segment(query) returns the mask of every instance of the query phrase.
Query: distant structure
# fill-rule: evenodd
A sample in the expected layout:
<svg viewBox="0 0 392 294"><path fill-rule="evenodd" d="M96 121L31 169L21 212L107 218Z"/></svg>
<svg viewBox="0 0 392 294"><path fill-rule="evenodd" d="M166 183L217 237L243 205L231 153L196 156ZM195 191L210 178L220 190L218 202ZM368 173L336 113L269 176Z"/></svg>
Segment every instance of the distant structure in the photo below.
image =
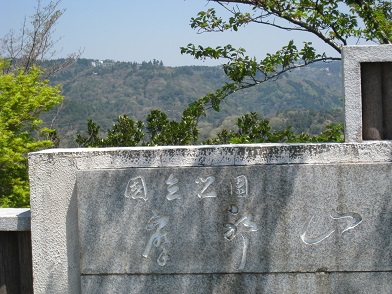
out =
<svg viewBox="0 0 392 294"><path fill-rule="evenodd" d="M94 67L102 67L113 66L115 63L115 61L113 60L106 59L108 60L95 60L91 62L91 65Z"/></svg>

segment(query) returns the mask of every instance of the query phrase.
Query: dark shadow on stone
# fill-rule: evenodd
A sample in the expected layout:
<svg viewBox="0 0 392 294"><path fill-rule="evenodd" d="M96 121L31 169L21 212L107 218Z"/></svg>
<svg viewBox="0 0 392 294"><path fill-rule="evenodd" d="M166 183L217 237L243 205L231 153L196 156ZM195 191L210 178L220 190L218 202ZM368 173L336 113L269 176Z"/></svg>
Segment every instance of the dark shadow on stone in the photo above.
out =
<svg viewBox="0 0 392 294"><path fill-rule="evenodd" d="M378 233L377 240L382 243L377 246L384 249L379 251L377 257L374 261L374 265L376 269L380 264L385 264L385 261L387 261L387 265L391 270L392 266L392 199L391 197L392 183L391 183L383 196L382 211L378 218L377 231ZM389 168L390 174L392 173L392 168ZM379 270L385 270L384 268Z"/></svg>
<svg viewBox="0 0 392 294"><path fill-rule="evenodd" d="M30 230L31 226L30 224L31 222L31 214L30 210L23 212L18 214L17 217L18 217L17 230L20 231Z"/></svg>
<svg viewBox="0 0 392 294"><path fill-rule="evenodd" d="M76 183L73 190L68 209L66 219L66 228L67 250L68 266L73 269L68 271L68 282L69 288L78 289L79 294L81 290L80 281L80 274L76 274L80 271L79 235L78 234L78 211L77 194ZM48 294L50 289L50 285L47 286ZM73 276L70 275L71 271L75 275ZM54 279L49 279L52 281Z"/></svg>
<svg viewBox="0 0 392 294"><path fill-rule="evenodd" d="M362 118L363 140L392 140L392 62L367 62L365 63L361 63L361 80L362 102Z"/></svg>

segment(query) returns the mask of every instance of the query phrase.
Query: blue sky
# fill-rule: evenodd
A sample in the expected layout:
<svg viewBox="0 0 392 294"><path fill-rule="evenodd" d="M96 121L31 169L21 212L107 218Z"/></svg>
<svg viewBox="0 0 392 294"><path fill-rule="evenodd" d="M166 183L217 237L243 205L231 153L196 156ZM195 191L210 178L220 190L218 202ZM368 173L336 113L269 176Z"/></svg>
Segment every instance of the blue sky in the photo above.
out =
<svg viewBox="0 0 392 294"><path fill-rule="evenodd" d="M117 61L133 61L140 62L155 59L162 60L165 65L173 66L190 65L216 65L222 63L218 61L209 61L203 62L195 60L190 56L181 55L179 48L190 43L214 46L230 44L236 47L244 47L251 56L264 57L267 52L275 51L287 44L290 39L294 39L299 42L311 39L320 48L324 49L325 45L307 35L297 35L292 32L282 32L276 29L251 25L237 32L198 34L189 25L191 17L196 16L199 11L214 7L220 12L224 14L223 10L219 5L203 0L112 0L63 0L59 7L67 10L60 19L56 29L56 35L62 38L58 44L58 50L63 49L57 57L63 57L68 53L80 49L85 50L81 58L108 59L113 59ZM0 25L0 37L4 36L10 29L18 30L22 26L24 17L32 15L36 2L32 0L1 0Z"/></svg>

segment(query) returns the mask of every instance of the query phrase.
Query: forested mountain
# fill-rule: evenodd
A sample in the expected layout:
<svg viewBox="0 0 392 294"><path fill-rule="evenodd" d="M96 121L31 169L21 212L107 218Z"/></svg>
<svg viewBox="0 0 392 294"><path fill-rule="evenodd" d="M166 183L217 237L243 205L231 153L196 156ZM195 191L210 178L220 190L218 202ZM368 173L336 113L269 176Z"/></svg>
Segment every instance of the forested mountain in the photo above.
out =
<svg viewBox="0 0 392 294"><path fill-rule="evenodd" d="M60 147L75 147L76 134L85 131L87 119L91 118L100 126L103 132L113 124L119 115L125 114L132 118L144 121L150 110L159 109L168 114L169 118L179 118L187 104L215 90L228 81L221 67L196 66L166 67L161 61L155 60L140 64L129 62L99 61L88 59L78 59L74 64L49 79L52 84L62 84L62 93L65 97L62 107L45 114L43 118L47 125L53 125L58 131L61 140ZM200 121L199 125L201 129L200 141L215 134L223 128L230 129L238 117L249 112L257 112L262 117L270 119L272 128L281 128L291 124L295 132L319 133L329 122L342 122L342 92L340 66L339 62L321 63L295 70L285 74L275 81L270 81L230 96L223 102L219 113L210 110L205 118Z"/></svg>

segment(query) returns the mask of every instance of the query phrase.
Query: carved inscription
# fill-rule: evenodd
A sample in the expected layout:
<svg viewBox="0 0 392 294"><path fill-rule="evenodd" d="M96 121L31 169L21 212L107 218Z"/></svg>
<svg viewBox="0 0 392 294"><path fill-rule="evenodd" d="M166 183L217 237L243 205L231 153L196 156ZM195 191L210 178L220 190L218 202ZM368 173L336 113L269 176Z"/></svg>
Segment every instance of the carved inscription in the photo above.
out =
<svg viewBox="0 0 392 294"><path fill-rule="evenodd" d="M133 199L142 199L146 202L148 200L147 195L147 191L144 179L141 177L135 177L130 179L127 185L125 193L125 197L129 198L130 197Z"/></svg>
<svg viewBox="0 0 392 294"><path fill-rule="evenodd" d="M388 246L383 246L381 233L385 233L385 218L380 220L380 215L386 212L384 205L388 196L388 185L373 185L371 191L363 183L363 176L377 182L377 172L385 173L381 183L387 183L392 176L390 164L370 166L366 163L341 165L327 164L305 165L280 165L254 164L241 161L246 148L233 151L238 158L232 166L210 166L194 162L188 166L177 166L170 164L153 164L143 163L141 167L124 165L112 168L79 170L77 174L74 197L78 220L76 226L80 249L80 272L83 276L106 275L195 275L206 273L214 275L223 273L235 275L240 273L263 274L268 270L272 273L310 272L318 269L332 271L357 272L388 269L388 260L381 258L370 264L358 262L359 257L366 261L375 259L374 251L380 252L377 256L388 256ZM337 183L331 184L329 177L321 177L314 181L313 175L339 175ZM193 156L193 150L180 149L179 155L186 159L188 152ZM172 149L168 149L166 157L172 156ZM373 238L375 242L364 244ZM354 194L351 188L359 190ZM272 176L270 181L264 180ZM135 151L135 156L141 155Z"/></svg>
<svg viewBox="0 0 392 294"><path fill-rule="evenodd" d="M252 233L258 231L258 227L251 213L240 211L237 204L231 204L227 212L231 214L231 221L223 224L224 229L223 236L227 241L232 241L238 236L242 241L242 254L237 270L245 270ZM166 229L169 222L169 217L160 215L157 211L153 211L153 216L149 220L145 228L148 231L152 231L142 255L145 259L149 257L154 248L160 251L156 262L161 266L165 266L170 258L168 251L169 241L168 241ZM147 201L148 197L146 185L144 178L140 176L136 176L131 178L127 184L125 193L125 197ZM244 175L239 175L229 180L230 189L230 195L238 197L236 201L246 201L249 194L249 186L247 177ZM213 176L199 177L195 180L197 195L200 199L217 197L217 193L215 189L215 184L216 178ZM300 238L305 245L315 245L325 240L338 231L335 227L320 233L315 236L309 236L309 227L314 223L314 214L306 224ZM357 227L362 221L362 216L355 212L341 213L333 211L329 214L332 221L338 221L344 219L351 221L339 232L342 234ZM166 194L166 200L171 201L181 199L182 195L179 192L180 188L178 184L179 180L171 172L165 180L166 188L166 192L162 189L162 196Z"/></svg>
<svg viewBox="0 0 392 294"><path fill-rule="evenodd" d="M168 252L166 248L166 244L168 244L167 233L163 232L163 228L168 224L169 218L165 216L161 218L158 213L159 212L153 211L153 217L149 220L147 226L145 227L148 231L155 229L155 232L152 234L142 255L144 258L148 258L153 246L160 249L161 251L158 257L157 262L160 266L165 266L169 258Z"/></svg>
<svg viewBox="0 0 392 294"><path fill-rule="evenodd" d="M168 185L167 189L168 193L166 196L166 199L170 201L176 199L181 199L181 196L177 193L179 189L179 188L176 184L178 183L178 179L172 175L171 173L169 177L166 181L167 186Z"/></svg>
<svg viewBox="0 0 392 294"><path fill-rule="evenodd" d="M239 211L237 206L236 206L232 204L231 206L230 204L230 209L228 210L230 213L235 215L238 214Z"/></svg>
<svg viewBox="0 0 392 294"><path fill-rule="evenodd" d="M235 191L237 196L240 197L247 197L248 195L248 181L246 177L247 176L241 175L235 178Z"/></svg>
<svg viewBox="0 0 392 294"><path fill-rule="evenodd" d="M212 183L214 183L215 179L215 177L214 176L210 176L206 178L203 178L201 177L196 180L195 183L204 185L203 186L203 187L198 193L198 197L203 199L204 198L212 198L217 197L217 195L214 189L210 188L209 188Z"/></svg>
<svg viewBox="0 0 392 294"><path fill-rule="evenodd" d="M231 241L238 235L242 237L243 243L242 256L240 264L237 270L242 270L245 268L248 248L249 246L249 233L254 232L258 230L256 223L253 220L253 216L250 214L245 214L234 223L227 223L223 225L227 229L224 234L225 240ZM233 205L231 205L229 212L233 211L237 212L239 210Z"/></svg>
<svg viewBox="0 0 392 294"><path fill-rule="evenodd" d="M362 222L362 216L359 214L354 212L344 213L338 213L334 211L330 214L331 218L335 220L343 219L347 218L352 220L351 223L340 233L342 234L347 231L353 229L357 226ZM311 224L314 217L315 216L312 216L309 221L306 225L304 231L301 235L300 237L303 242L308 245L314 245L321 242L329 237L336 231L335 229L331 229L325 232L314 238L310 238L306 236L310 225Z"/></svg>

